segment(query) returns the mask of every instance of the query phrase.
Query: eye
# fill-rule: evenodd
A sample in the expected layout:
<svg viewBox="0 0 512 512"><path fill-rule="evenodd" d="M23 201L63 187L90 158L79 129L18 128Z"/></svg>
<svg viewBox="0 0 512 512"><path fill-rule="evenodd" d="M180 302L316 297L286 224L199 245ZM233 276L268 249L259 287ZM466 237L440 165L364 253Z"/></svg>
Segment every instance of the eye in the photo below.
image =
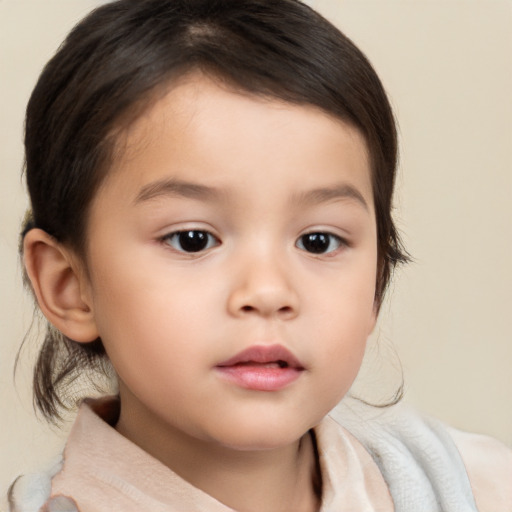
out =
<svg viewBox="0 0 512 512"><path fill-rule="evenodd" d="M206 250L219 244L219 240L217 238L207 231L199 230L185 230L181 231L177 231L169 234L162 238L163 241L179 252L190 253L197 253Z"/></svg>
<svg viewBox="0 0 512 512"><path fill-rule="evenodd" d="M297 240L296 245L298 248L313 254L325 254L333 252L340 248L340 247L346 243L339 237L331 233L321 232L314 232L303 235Z"/></svg>

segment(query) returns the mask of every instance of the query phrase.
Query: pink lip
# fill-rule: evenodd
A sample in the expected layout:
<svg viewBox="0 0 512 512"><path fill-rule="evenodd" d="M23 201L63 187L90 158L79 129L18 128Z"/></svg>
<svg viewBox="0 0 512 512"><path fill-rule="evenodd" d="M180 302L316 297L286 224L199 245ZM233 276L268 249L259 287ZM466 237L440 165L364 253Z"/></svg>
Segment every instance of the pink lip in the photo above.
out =
<svg viewBox="0 0 512 512"><path fill-rule="evenodd" d="M259 345L250 347L231 358L217 365L216 369L224 379L243 388L260 391L277 391L287 386L299 378L304 369L303 365L291 352L281 345Z"/></svg>

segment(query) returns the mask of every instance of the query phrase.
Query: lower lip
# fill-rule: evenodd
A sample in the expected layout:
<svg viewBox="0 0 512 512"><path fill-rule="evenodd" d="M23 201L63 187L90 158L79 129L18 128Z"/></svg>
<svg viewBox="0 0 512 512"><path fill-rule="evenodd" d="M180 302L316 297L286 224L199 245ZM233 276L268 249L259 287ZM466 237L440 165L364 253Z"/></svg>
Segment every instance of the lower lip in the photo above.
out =
<svg viewBox="0 0 512 512"><path fill-rule="evenodd" d="M304 370L289 367L283 368L271 368L260 366L237 365L225 367L217 367L217 371L221 374L224 379L242 388L259 391L277 391L282 389L289 385L298 379Z"/></svg>

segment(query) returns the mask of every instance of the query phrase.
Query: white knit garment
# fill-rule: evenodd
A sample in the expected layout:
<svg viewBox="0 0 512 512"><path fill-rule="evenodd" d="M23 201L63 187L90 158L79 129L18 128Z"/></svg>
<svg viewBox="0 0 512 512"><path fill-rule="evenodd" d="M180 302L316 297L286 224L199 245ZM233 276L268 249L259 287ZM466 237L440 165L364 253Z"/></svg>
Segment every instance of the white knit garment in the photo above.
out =
<svg viewBox="0 0 512 512"><path fill-rule="evenodd" d="M346 399L331 412L330 416L354 435L369 452L381 471L388 486L395 505L395 512L477 512L476 506L467 472L459 452L446 427L441 423L431 418L425 418L405 405L401 404L384 409L370 407L351 399Z"/></svg>

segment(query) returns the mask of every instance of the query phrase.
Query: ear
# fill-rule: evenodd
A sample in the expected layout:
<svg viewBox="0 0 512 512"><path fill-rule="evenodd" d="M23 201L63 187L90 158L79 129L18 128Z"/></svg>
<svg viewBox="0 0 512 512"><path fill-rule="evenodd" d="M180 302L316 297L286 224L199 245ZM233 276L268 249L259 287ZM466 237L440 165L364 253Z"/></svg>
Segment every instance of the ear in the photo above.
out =
<svg viewBox="0 0 512 512"><path fill-rule="evenodd" d="M78 262L78 260L71 251L63 246L44 231L39 229L32 229L24 236L24 264L39 306L48 321L67 337L75 341L84 343L94 341L98 336L90 296L88 281Z"/></svg>

